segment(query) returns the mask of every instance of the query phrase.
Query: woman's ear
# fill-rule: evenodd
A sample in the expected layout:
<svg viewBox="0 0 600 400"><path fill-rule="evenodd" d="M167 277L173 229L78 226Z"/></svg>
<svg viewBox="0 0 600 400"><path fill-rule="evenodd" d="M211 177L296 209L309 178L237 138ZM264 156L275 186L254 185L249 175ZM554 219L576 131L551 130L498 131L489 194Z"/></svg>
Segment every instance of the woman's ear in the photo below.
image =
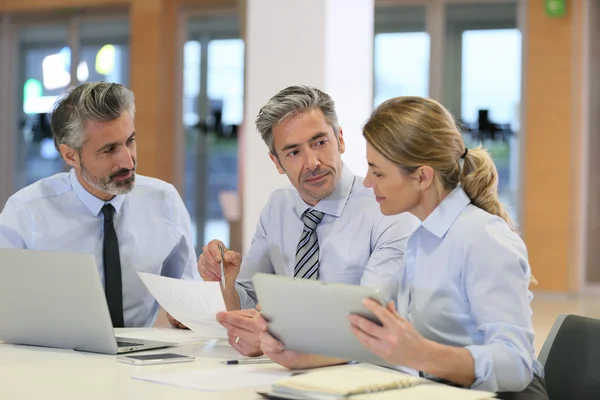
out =
<svg viewBox="0 0 600 400"><path fill-rule="evenodd" d="M431 187L433 183L434 177L434 171L432 167L425 165L418 168L416 172L416 176L418 180L421 190L425 190Z"/></svg>

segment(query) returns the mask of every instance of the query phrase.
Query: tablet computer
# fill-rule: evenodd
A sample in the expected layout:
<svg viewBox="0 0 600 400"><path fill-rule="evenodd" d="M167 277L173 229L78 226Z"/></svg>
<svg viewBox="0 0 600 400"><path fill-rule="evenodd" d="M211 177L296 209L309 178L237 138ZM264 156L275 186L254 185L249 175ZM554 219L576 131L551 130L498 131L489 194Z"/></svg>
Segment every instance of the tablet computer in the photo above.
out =
<svg viewBox="0 0 600 400"><path fill-rule="evenodd" d="M376 323L381 324L377 317L362 304L363 299L371 298L383 305L387 302L379 289L360 286L303 279L271 274L258 273L253 278L254 287L262 314L269 323L269 332L282 343L286 349L303 353L310 353L387 366L392 366L362 346L351 330L348 318L350 314L361 315Z"/></svg>

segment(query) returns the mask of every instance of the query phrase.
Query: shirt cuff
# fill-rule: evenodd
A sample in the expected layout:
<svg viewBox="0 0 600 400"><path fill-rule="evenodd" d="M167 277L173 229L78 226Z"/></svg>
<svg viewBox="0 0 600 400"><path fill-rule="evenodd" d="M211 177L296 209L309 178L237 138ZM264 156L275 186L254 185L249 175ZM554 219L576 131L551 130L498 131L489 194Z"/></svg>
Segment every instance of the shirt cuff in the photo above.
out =
<svg viewBox="0 0 600 400"><path fill-rule="evenodd" d="M471 385L471 389L482 390L494 392L498 390L497 384L491 381L494 370L494 363L492 354L485 346L474 345L465 347L471 354L474 360L474 366L475 382Z"/></svg>
<svg viewBox="0 0 600 400"><path fill-rule="evenodd" d="M256 308L256 306L257 302L248 294L245 288L237 283L235 287L239 297L240 301L240 308L243 309L247 309Z"/></svg>
<svg viewBox="0 0 600 400"><path fill-rule="evenodd" d="M396 365L392 368L400 372L404 373L408 375L415 376L419 376L419 372L417 370L403 366Z"/></svg>

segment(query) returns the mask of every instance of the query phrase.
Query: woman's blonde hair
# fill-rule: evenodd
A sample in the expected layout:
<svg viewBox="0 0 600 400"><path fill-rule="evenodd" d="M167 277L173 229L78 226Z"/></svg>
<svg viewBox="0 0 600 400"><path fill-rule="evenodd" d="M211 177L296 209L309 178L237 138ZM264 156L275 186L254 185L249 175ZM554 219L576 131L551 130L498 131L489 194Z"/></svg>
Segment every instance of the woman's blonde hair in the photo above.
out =
<svg viewBox="0 0 600 400"><path fill-rule="evenodd" d="M434 169L436 190L439 197L453 190L460 184L474 205L501 218L515 231L515 226L498 198L498 175L495 165L488 152L484 148L466 149L462 135L451 113L435 100L418 97L397 97L386 101L374 110L363 129L363 136L372 147L407 173L415 172L420 166L427 165ZM461 158L464 163L461 169Z"/></svg>

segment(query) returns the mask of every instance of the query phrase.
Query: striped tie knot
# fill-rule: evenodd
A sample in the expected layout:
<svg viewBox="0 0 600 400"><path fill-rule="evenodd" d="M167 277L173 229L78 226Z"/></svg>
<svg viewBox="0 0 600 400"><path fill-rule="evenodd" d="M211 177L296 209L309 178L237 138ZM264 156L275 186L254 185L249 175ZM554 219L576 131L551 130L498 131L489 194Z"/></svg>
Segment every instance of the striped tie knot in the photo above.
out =
<svg viewBox="0 0 600 400"><path fill-rule="evenodd" d="M321 221L324 215L323 213L312 209L307 209L304 213L302 217L304 224L304 228L297 247L296 256L296 261L294 271L294 276L306 279L317 279L319 266L319 247L316 228Z"/></svg>
<svg viewBox="0 0 600 400"><path fill-rule="evenodd" d="M314 231L318 225L322 220L324 213L317 211L313 209L307 209L303 215L303 220L306 230L310 232Z"/></svg>

